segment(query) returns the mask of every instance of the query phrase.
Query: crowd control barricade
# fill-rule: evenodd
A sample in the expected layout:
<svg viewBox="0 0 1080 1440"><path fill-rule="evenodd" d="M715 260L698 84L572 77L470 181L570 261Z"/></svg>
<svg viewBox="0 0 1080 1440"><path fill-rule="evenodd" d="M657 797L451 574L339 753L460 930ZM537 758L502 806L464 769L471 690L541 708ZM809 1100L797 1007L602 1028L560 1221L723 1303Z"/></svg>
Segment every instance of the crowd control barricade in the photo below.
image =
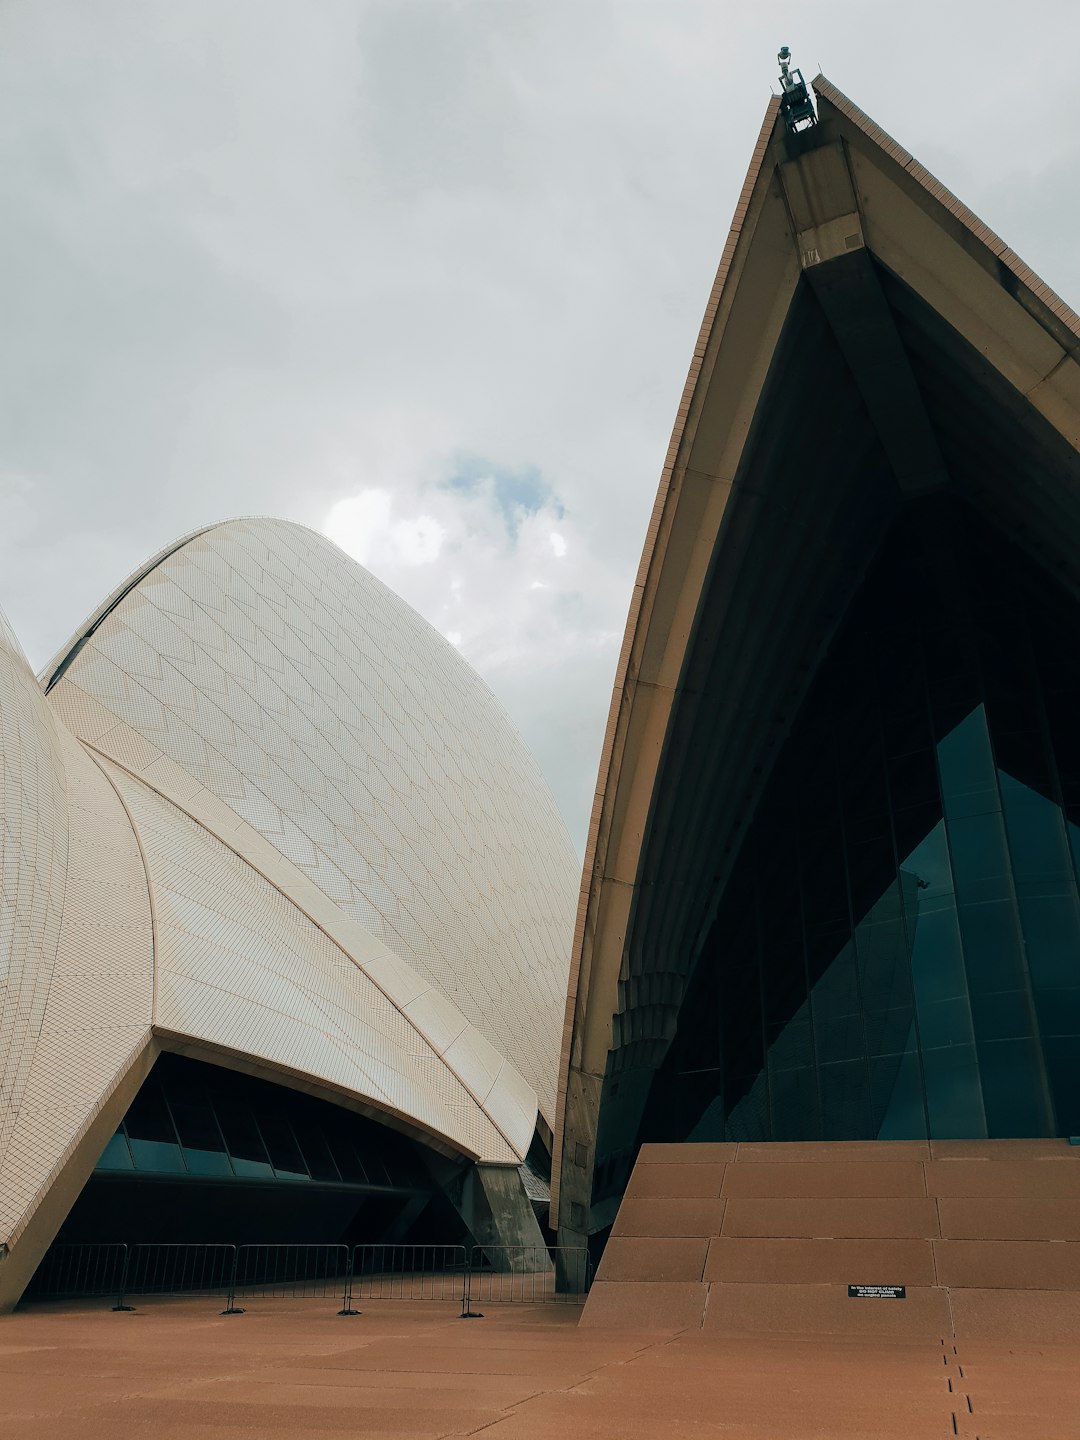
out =
<svg viewBox="0 0 1080 1440"><path fill-rule="evenodd" d="M44 1300L104 1296L117 1297L121 1291L129 1247L124 1243L61 1243L51 1246L28 1287L26 1295L27 1300Z"/></svg>
<svg viewBox="0 0 1080 1440"><path fill-rule="evenodd" d="M248 1244L240 1246L237 1252L234 1284L229 1294L228 1310L232 1310L237 1299L270 1299L341 1298L342 1313L350 1312L351 1256L349 1246L336 1244Z"/></svg>
<svg viewBox="0 0 1080 1440"><path fill-rule="evenodd" d="M355 1303L374 1300L436 1300L464 1304L467 1292L468 1255L464 1245L420 1244L371 1244L356 1246L353 1251L351 1300Z"/></svg>
<svg viewBox="0 0 1080 1440"><path fill-rule="evenodd" d="M587 1248L532 1246L475 1246L470 1250L460 1244L311 1244L142 1243L136 1244L54 1244L31 1283L27 1299L55 1299L106 1295L115 1297L114 1310L131 1310L130 1298L149 1296L211 1296L224 1298L226 1314L244 1313L237 1300L333 1298L341 1315L357 1315L356 1303L382 1300L460 1303L463 1316L472 1316L472 1304L583 1304L592 1278Z"/></svg>
<svg viewBox="0 0 1080 1440"><path fill-rule="evenodd" d="M510 1246L489 1246L474 1246L470 1259L468 1300L470 1304L516 1303L521 1304L583 1304L591 1282L591 1264L588 1250L584 1247Z"/></svg>
<svg viewBox="0 0 1080 1440"><path fill-rule="evenodd" d="M232 1289L236 1260L236 1246L231 1244L193 1243L136 1244L130 1250L122 1284L118 1294L116 1309L131 1308L124 1302L133 1296L196 1296L201 1295L228 1296Z"/></svg>

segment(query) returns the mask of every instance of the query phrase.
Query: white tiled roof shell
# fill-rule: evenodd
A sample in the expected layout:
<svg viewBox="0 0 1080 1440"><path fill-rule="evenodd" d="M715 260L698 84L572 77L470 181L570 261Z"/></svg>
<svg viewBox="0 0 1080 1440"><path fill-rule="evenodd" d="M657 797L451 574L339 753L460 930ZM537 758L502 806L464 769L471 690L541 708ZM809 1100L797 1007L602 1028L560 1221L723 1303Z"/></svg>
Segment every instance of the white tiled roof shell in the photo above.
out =
<svg viewBox="0 0 1080 1440"><path fill-rule="evenodd" d="M457 1016L452 1038L486 1059L486 1084L470 1090L452 1065L454 1054L436 1048L440 1039L411 1018L408 993L393 994L392 978L379 965L379 944L354 932L341 935L355 955L334 940L334 916L324 912L320 926L285 895L288 882L255 842L248 855L276 875L273 883L233 847L246 841L231 835L232 847L132 775L102 759L134 825L145 857L154 908L155 968L154 1027L167 1045L171 1036L262 1067L264 1073L287 1072L348 1102L363 1101L370 1113L391 1114L468 1154L515 1164L530 1142L535 1118L535 1098L518 1078L517 1104L509 1108L499 1092L509 1083L509 1070ZM412 977L412 993L424 993L428 986Z"/></svg>
<svg viewBox="0 0 1080 1440"><path fill-rule="evenodd" d="M68 842L66 775L58 727L52 717L6 619L0 619L0 890L0 1102L0 1153L7 1143L19 1105L29 1058L40 1023L56 956L66 881Z"/></svg>
<svg viewBox="0 0 1080 1440"><path fill-rule="evenodd" d="M0 923L0 1241L14 1245L89 1128L156 1034L166 1048L189 1048L310 1088L488 1162L516 1165L530 1144L536 1115L536 1096L520 1076L432 987L304 880L299 870L191 780L183 811L119 766L91 752L58 723L0 616L0 754L3 758Z"/></svg>
<svg viewBox="0 0 1080 1440"><path fill-rule="evenodd" d="M490 696L455 651L387 591L317 535L277 522L241 522L203 533L157 557L105 603L63 655L64 671L46 701L5 621L0 622L0 1240L13 1245L94 1121L153 1041L209 1054L325 1093L491 1163L517 1164L532 1138L537 1106L532 1077L550 1092L577 865L537 767Z"/></svg>
<svg viewBox="0 0 1080 1440"><path fill-rule="evenodd" d="M319 891L441 993L532 1086L549 1121L553 1113L556 1068L579 869L573 848L538 766L485 686L451 646L397 597L320 535L283 521L254 520L223 523L180 544L104 607L69 648L49 696L58 714L86 741L179 804L193 780L284 855Z"/></svg>
<svg viewBox="0 0 1080 1440"><path fill-rule="evenodd" d="M0 616L0 819L3 847L0 857L0 1240L13 1244L36 1204L149 1038L152 1013L153 955L149 893L137 843L116 792L83 747L57 724L5 620Z"/></svg>

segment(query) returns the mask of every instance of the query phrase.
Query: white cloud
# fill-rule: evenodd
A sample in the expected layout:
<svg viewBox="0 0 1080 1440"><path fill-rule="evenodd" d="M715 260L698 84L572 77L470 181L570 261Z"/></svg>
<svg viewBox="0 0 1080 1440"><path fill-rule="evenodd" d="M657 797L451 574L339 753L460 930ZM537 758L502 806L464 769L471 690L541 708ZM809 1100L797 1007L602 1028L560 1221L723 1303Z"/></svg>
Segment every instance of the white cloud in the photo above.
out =
<svg viewBox="0 0 1080 1440"><path fill-rule="evenodd" d="M489 462L448 458L426 478L403 477L394 486L365 490L332 505L323 527L327 535L424 614L483 673L546 769L564 812L574 821L577 839L587 818L597 739L606 716L607 688L598 684L585 699L576 688L586 673L614 668L620 628L607 620L624 603L621 578L591 546L577 519L531 466L515 472ZM438 562L419 567L402 537L415 529L419 515L440 538ZM564 559L571 542L580 562L569 569ZM573 746L567 744L567 725L575 731ZM593 737L583 747L582 734Z"/></svg>
<svg viewBox="0 0 1080 1440"><path fill-rule="evenodd" d="M360 563L373 568L385 568L398 564L413 566L429 564L439 559L446 533L442 524L432 514L395 515L390 491L377 488L364 491L336 502L327 516L324 528L330 538Z"/></svg>
<svg viewBox="0 0 1080 1440"><path fill-rule="evenodd" d="M909 0L902 24L861 0L777 0L769 6L716 5L715 0L527 0L447 5L444 0L229 0L8 0L0 9L0 289L0 474L29 478L0 497L0 599L33 659L41 663L127 571L174 536L231 513L276 513L331 530L459 644L494 687L544 763L577 840L583 839L618 643L655 489L701 315L784 42L809 73L818 64L968 202L1075 305L1080 299L1076 129L1058 58L1080 42L1076 0L1028 0L1021 44L975 0ZM957 81L958 56L965 76L1008 76L1007 118Z"/></svg>
<svg viewBox="0 0 1080 1440"><path fill-rule="evenodd" d="M328 514L324 528L330 538L361 564L367 565L373 552L378 553L378 541L389 534L391 525L391 495L385 489L370 489L336 502Z"/></svg>

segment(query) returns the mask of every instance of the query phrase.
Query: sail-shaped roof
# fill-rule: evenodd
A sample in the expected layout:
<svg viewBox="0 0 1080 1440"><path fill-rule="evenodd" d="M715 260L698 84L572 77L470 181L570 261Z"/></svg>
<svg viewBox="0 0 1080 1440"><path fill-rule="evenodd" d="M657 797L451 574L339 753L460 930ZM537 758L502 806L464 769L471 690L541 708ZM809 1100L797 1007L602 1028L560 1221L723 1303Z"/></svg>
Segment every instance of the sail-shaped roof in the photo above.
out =
<svg viewBox="0 0 1080 1440"><path fill-rule="evenodd" d="M531 1146L540 1112L552 1117L558 1042L578 871L575 851L536 763L491 694L454 648L406 605L323 537L287 522L245 519L201 530L156 555L101 605L46 670L39 687L6 624L0 630L3 859L0 923L0 1243L0 1305L15 1300L161 1049L179 1051L313 1092L411 1134L447 1155L516 1168Z"/></svg>
<svg viewBox="0 0 1080 1440"><path fill-rule="evenodd" d="M553 1195L564 1234L580 1235L610 1224L627 1172L651 1079L673 1036L689 976L769 774L833 634L900 506L948 490L974 506L1073 592L1080 591L1080 320L1007 246L824 77L817 77L818 124L791 134L773 100L755 147L692 360L634 587L605 738L581 889L563 1043Z"/></svg>

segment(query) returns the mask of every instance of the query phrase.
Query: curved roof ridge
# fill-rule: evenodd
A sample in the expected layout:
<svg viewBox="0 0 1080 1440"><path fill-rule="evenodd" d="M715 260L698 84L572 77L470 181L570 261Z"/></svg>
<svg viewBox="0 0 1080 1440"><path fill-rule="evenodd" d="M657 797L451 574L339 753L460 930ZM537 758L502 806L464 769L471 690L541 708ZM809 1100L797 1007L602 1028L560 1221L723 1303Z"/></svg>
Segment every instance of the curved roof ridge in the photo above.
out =
<svg viewBox="0 0 1080 1440"><path fill-rule="evenodd" d="M594 907L600 870L605 866L617 785L621 766L619 743L624 734L632 698L634 662L648 626L647 593L656 588L668 537L664 522L679 497L674 483L678 458L688 430L697 422L691 412L706 363L706 356L761 176L779 116L779 98L774 96L766 108L711 288L681 396L632 590L602 745L578 898L566 1002L555 1127L556 1134L564 1130L569 1092L563 1082L570 1059L581 1003L580 986L587 942L590 910ZM557 1213L562 1175L562 1147L557 1141L552 1148L551 1213Z"/></svg>
<svg viewBox="0 0 1080 1440"><path fill-rule="evenodd" d="M812 82L814 90L861 131L927 192L1003 265L1040 303L1080 341L1080 316L995 232L929 170L821 73Z"/></svg>
<svg viewBox="0 0 1080 1440"><path fill-rule="evenodd" d="M201 527L187 533L153 555L134 571L94 609L83 623L38 673L37 678L46 696L62 678L89 639L112 613L151 573L194 540L232 525L246 523L282 525L312 535L345 556L395 599L401 599L384 580L354 558L325 532L303 522L276 515L252 514L228 517ZM520 728L485 678L470 665L475 677L534 762L535 758ZM409 608L431 633L446 645L452 644L433 622L407 601ZM559 811L557 817L569 841L569 832Z"/></svg>
<svg viewBox="0 0 1080 1440"><path fill-rule="evenodd" d="M484 1090L448 1052L465 1045L475 1066L478 1059L476 1041L493 1049L452 1000L359 921L347 915L332 898L316 888L293 862L255 829L242 823L230 831L221 822L225 805L204 789L186 797L171 792L158 775L152 779L85 740L79 742L106 774L128 811L123 792L110 772L116 771L158 798L218 842L295 909L338 950L377 989L473 1101L509 1149L523 1156L536 1121L529 1119L528 1136L511 1136L506 1115L499 1116L496 1089L500 1079L504 1090L517 1075L535 1101L535 1091L507 1057L499 1055L502 1065ZM440 1049L438 1028L457 1024L461 1026ZM432 991L437 997L435 1013L424 1018L424 1000L430 1010ZM143 852L139 827L129 813L133 830ZM365 953L356 945L362 937Z"/></svg>
<svg viewBox="0 0 1080 1440"><path fill-rule="evenodd" d="M89 616L39 673L38 679L46 695L62 677L85 644L119 604L150 574L160 565L192 541L214 529L233 522L225 520L189 532L153 555L134 571L91 612Z"/></svg>
<svg viewBox="0 0 1080 1440"><path fill-rule="evenodd" d="M158 567L193 541L207 534L240 523L272 523L306 531L334 544L329 538L313 527L286 517L262 514L251 514L227 517L187 532L143 562L95 608L67 642L54 655L37 675L46 695L61 678L87 641L122 601Z"/></svg>

